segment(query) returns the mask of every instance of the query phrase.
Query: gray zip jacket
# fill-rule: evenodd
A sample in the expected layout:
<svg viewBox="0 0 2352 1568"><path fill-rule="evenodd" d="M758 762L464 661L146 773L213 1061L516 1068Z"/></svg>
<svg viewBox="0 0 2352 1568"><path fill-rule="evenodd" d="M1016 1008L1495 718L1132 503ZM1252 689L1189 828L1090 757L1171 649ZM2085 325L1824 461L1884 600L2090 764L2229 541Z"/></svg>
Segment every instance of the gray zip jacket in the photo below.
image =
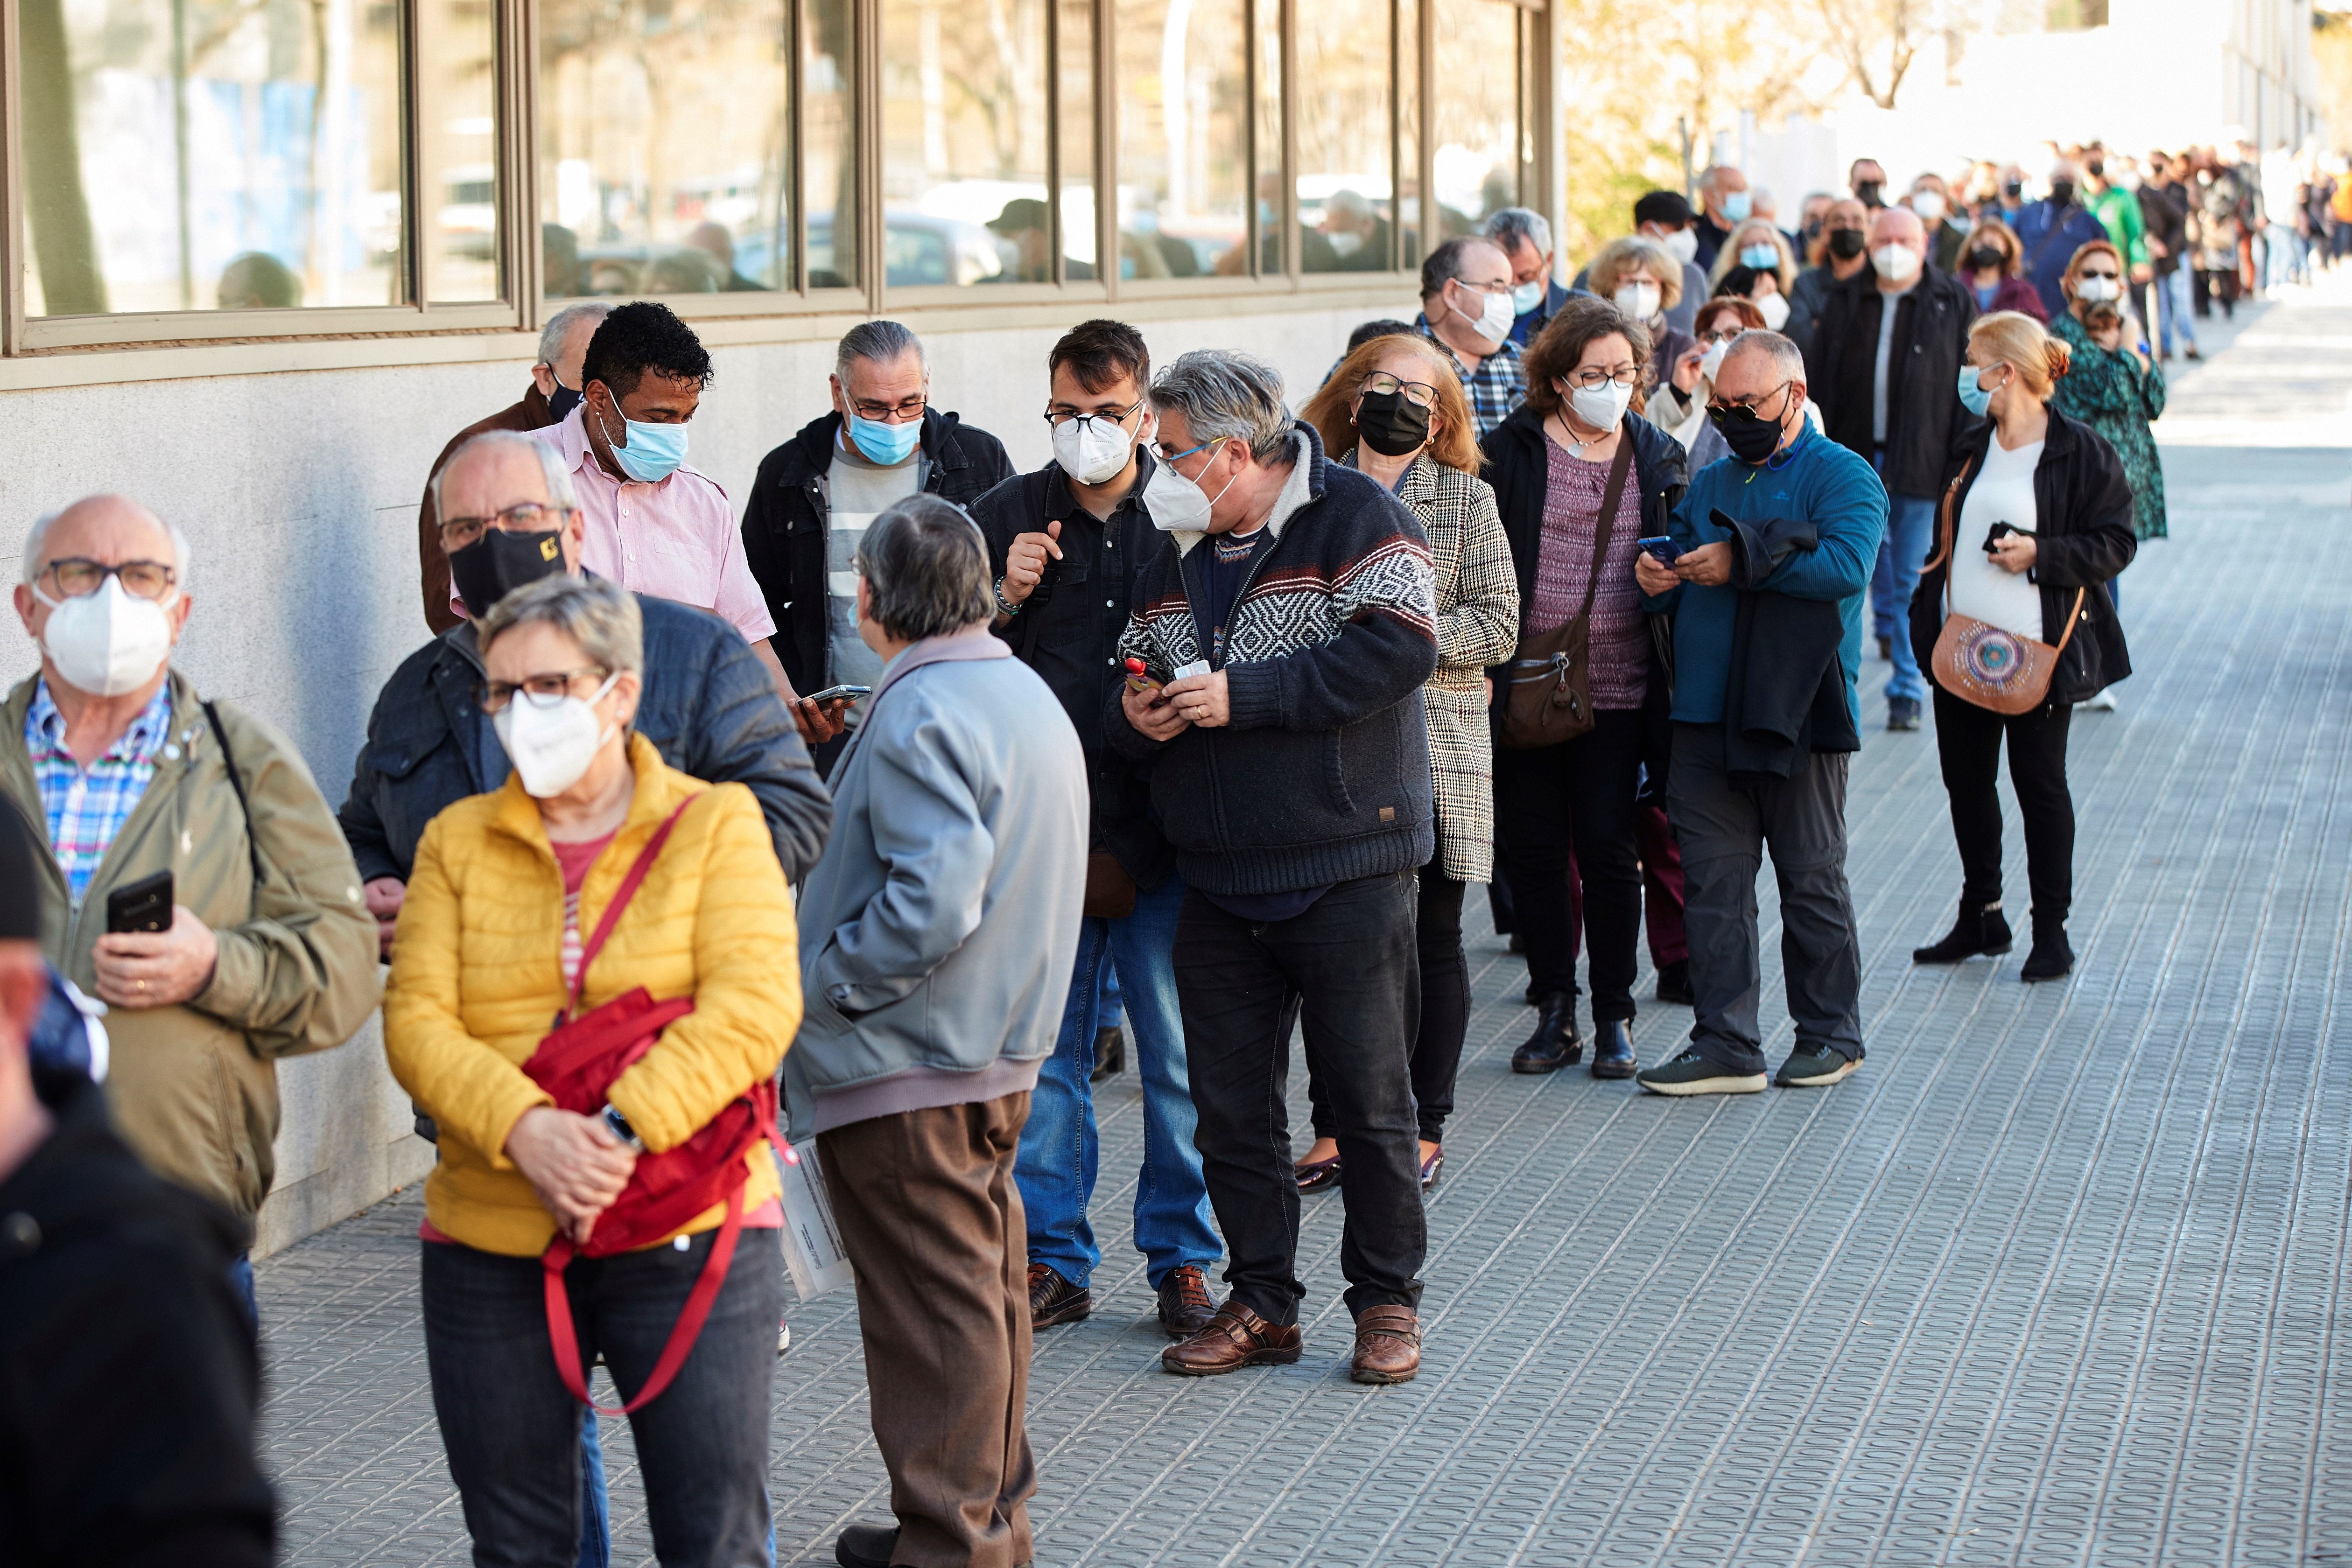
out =
<svg viewBox="0 0 2352 1568"><path fill-rule="evenodd" d="M907 647L889 664L835 775L831 841L802 890L798 909L805 1017L784 1062L790 1135L796 1142L837 1125L915 1109L973 1103L1031 1089L1058 1035L1080 933L1088 844L1088 789L1082 747L1050 687L982 625Z"/></svg>

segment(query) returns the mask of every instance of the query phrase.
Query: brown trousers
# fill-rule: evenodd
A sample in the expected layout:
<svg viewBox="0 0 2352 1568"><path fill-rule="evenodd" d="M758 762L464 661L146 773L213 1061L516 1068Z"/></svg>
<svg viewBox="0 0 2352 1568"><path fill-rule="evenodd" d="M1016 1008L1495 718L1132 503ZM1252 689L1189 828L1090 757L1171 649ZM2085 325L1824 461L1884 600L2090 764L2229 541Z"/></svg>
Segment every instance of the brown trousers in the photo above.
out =
<svg viewBox="0 0 2352 1568"><path fill-rule="evenodd" d="M1026 1092L997 1099L874 1117L819 1134L818 1151L833 1208L855 1274L875 1437L892 1479L892 1508L902 1531L892 1562L924 1568L1014 1568L1032 1560L1033 1538L1024 1501L1035 1491L1035 1470L1024 1421L1032 1338L1027 1297L1025 1219L1013 1169L1030 1098Z"/></svg>

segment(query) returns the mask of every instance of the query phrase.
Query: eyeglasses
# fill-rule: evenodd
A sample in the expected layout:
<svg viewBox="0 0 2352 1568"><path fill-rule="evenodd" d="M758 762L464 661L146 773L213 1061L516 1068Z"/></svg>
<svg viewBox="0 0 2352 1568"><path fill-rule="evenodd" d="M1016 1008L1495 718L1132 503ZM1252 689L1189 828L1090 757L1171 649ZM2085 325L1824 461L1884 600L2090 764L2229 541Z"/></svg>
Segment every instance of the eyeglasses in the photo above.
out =
<svg viewBox="0 0 2352 1568"><path fill-rule="evenodd" d="M1575 390L1596 391L1612 383L1621 386L1630 387L1635 384L1640 373L1637 368L1628 365L1613 371L1597 366L1587 367L1567 373L1560 380Z"/></svg>
<svg viewBox="0 0 2352 1568"><path fill-rule="evenodd" d="M1152 443L1153 449L1161 462L1170 465L1215 445L1219 438L1211 438L1181 452L1169 452L1164 441Z"/></svg>
<svg viewBox="0 0 2352 1568"><path fill-rule="evenodd" d="M2104 279L2109 281L2117 281L2120 276L2118 272L2106 270L2094 270L2086 268L2077 276L2082 279Z"/></svg>
<svg viewBox="0 0 2352 1568"><path fill-rule="evenodd" d="M1047 411L1043 416L1050 425L1058 428L1076 421L1080 424L1082 434L1091 423L1097 420L1122 426L1129 418L1144 406L1145 399L1139 398L1126 410L1114 413L1107 412L1086 413L1067 409Z"/></svg>
<svg viewBox="0 0 2352 1568"><path fill-rule="evenodd" d="M588 665L571 670L530 674L521 683L489 681L476 685L476 699L482 711L492 716L504 711L518 694L536 708L552 709L569 695L575 683L583 676L607 677L611 673L601 665Z"/></svg>
<svg viewBox="0 0 2352 1568"><path fill-rule="evenodd" d="M1402 393L1408 402L1424 409L1433 408L1436 398L1436 388L1426 383L1408 382L1384 371L1375 371L1366 376L1360 385L1360 392L1370 393Z"/></svg>
<svg viewBox="0 0 2352 1568"><path fill-rule="evenodd" d="M62 599L78 598L99 592L108 576L116 577L127 596L157 601L166 596L176 579L173 569L152 560L135 560L110 566L86 558L62 558L50 562L41 575L52 578Z"/></svg>
<svg viewBox="0 0 2352 1568"><path fill-rule="evenodd" d="M462 517L445 518L438 525L446 553L464 549L478 541L488 528L495 528L502 531L538 532L560 528L566 514L563 508L548 503L526 502L504 508L489 517Z"/></svg>
<svg viewBox="0 0 2352 1568"><path fill-rule="evenodd" d="M919 418L927 407L928 394L923 393L892 403L874 400L848 399L851 411L858 417L871 422L902 423Z"/></svg>
<svg viewBox="0 0 2352 1568"><path fill-rule="evenodd" d="M1727 344L1737 339L1745 329L1733 318L1733 325L1711 329L1697 335L1696 341L1703 346Z"/></svg>
<svg viewBox="0 0 2352 1568"><path fill-rule="evenodd" d="M1793 382L1786 382L1748 398L1726 400L1719 397L1709 400L1709 413L1730 418L1753 420L1765 418L1759 412L1762 402L1790 389Z"/></svg>

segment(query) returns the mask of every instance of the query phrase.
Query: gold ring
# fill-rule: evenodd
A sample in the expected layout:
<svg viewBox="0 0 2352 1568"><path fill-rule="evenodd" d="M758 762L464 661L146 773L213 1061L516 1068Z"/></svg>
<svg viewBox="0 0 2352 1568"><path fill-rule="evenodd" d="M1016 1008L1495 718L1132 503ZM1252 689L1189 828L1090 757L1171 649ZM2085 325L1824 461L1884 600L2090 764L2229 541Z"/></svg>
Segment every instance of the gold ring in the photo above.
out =
<svg viewBox="0 0 2352 1568"><path fill-rule="evenodd" d="M147 983L143 979L137 982L137 989L142 993L147 990L148 987Z"/></svg>

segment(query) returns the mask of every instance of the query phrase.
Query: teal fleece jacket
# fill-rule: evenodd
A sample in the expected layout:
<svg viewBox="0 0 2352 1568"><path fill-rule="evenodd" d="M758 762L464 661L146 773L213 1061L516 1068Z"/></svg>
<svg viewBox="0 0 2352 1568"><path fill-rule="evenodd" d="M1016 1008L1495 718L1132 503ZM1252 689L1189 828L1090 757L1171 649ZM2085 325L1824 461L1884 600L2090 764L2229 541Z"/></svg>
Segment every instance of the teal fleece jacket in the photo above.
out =
<svg viewBox="0 0 2352 1568"><path fill-rule="evenodd" d="M1727 456L1699 471L1672 515L1669 534L1686 550L1729 538L1729 532L1708 520L1715 509L1738 519L1799 518L1814 523L1820 538L1815 550L1793 552L1763 583L1761 591L1839 602L1844 627L1839 654L1849 707L1859 729L1858 680L1866 593L1887 524L1887 494L1867 461L1808 425L1797 441L1765 465L1750 465ZM1738 589L1685 584L1662 596L1643 600L1646 611L1673 616L1675 660L1672 718L1678 722L1721 723L1738 605Z"/></svg>

